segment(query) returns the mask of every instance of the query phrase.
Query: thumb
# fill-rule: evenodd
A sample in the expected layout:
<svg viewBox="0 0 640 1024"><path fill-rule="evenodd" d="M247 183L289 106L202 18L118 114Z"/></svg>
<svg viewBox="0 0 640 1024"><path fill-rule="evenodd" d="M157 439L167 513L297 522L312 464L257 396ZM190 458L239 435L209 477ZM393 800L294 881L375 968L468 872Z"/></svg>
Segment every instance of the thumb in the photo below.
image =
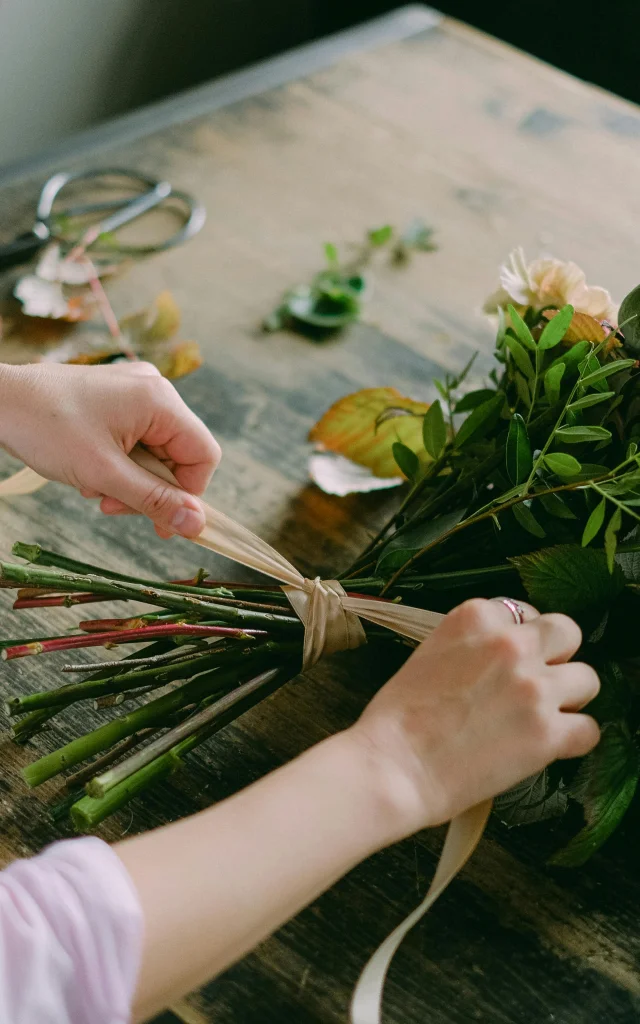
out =
<svg viewBox="0 0 640 1024"><path fill-rule="evenodd" d="M171 534L178 534L190 539L197 537L205 527L205 516L198 498L168 483L134 463L128 456L118 450L108 461L107 465L103 468L99 485L102 494L120 501L134 510L148 517L161 530Z"/></svg>

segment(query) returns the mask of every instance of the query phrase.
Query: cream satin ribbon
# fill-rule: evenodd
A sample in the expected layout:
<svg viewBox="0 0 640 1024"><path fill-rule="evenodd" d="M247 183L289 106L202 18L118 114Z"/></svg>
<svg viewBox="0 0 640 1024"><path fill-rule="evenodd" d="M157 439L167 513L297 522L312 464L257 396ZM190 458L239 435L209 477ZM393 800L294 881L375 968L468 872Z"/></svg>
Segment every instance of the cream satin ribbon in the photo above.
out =
<svg viewBox="0 0 640 1024"><path fill-rule="evenodd" d="M438 613L390 602L348 596L338 580L306 579L287 559L250 531L202 501L206 524L195 543L278 580L296 613L305 626L303 660L303 668L310 668L324 654L355 648L367 642L361 618L418 641L424 640L444 617ZM424 915L472 855L483 833L491 808L491 801L487 801L461 814L451 822L435 876L424 900L386 939L365 967L354 993L351 1009L351 1024L380 1024L384 980L394 955L407 933ZM0 484L0 497L32 493L48 482L28 467ZM136 448L130 457L144 469L168 483L179 486L177 480L165 465L144 449Z"/></svg>

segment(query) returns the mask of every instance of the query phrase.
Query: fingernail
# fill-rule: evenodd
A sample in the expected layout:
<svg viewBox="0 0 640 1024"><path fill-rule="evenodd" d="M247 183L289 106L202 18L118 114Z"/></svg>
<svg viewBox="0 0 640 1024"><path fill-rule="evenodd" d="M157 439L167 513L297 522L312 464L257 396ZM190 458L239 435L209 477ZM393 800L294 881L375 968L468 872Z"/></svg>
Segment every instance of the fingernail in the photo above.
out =
<svg viewBox="0 0 640 1024"><path fill-rule="evenodd" d="M172 528L181 535L188 538L193 538L198 536L202 530L203 526L203 518L201 513L193 509L183 505L175 514L172 521Z"/></svg>

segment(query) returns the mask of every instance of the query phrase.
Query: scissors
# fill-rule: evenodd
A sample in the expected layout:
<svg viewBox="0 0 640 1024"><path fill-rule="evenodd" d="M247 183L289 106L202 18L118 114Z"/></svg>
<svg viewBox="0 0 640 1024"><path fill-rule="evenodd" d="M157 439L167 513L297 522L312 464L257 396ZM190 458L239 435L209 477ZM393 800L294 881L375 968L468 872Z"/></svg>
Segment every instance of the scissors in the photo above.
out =
<svg viewBox="0 0 640 1024"><path fill-rule="evenodd" d="M15 238L12 242L0 246L0 271L29 261L51 242L58 242L65 253L80 244L85 249L91 247L93 254L102 252L111 262L132 257L141 257L165 250L185 242L200 231L206 220L206 209L187 193L176 190L168 181L158 180L137 172L114 168L75 172L59 172L49 178L42 189L37 205L35 222L30 231ZM137 244L124 243L114 233L119 229L162 205L182 223L175 232L157 241ZM69 196L70 206L60 200L63 192Z"/></svg>

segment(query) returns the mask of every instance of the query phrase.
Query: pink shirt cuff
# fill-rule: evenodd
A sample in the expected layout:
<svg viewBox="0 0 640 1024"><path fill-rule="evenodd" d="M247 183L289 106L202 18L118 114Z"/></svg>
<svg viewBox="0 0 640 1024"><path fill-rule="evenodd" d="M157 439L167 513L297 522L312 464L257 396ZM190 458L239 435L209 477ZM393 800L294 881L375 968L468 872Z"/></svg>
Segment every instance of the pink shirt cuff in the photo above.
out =
<svg viewBox="0 0 640 1024"><path fill-rule="evenodd" d="M140 963L143 934L143 917L137 893L120 859L108 845L95 837L58 842L33 859L16 861L0 873L0 1021L4 1024L126 1024L130 1021L131 1007Z"/></svg>

